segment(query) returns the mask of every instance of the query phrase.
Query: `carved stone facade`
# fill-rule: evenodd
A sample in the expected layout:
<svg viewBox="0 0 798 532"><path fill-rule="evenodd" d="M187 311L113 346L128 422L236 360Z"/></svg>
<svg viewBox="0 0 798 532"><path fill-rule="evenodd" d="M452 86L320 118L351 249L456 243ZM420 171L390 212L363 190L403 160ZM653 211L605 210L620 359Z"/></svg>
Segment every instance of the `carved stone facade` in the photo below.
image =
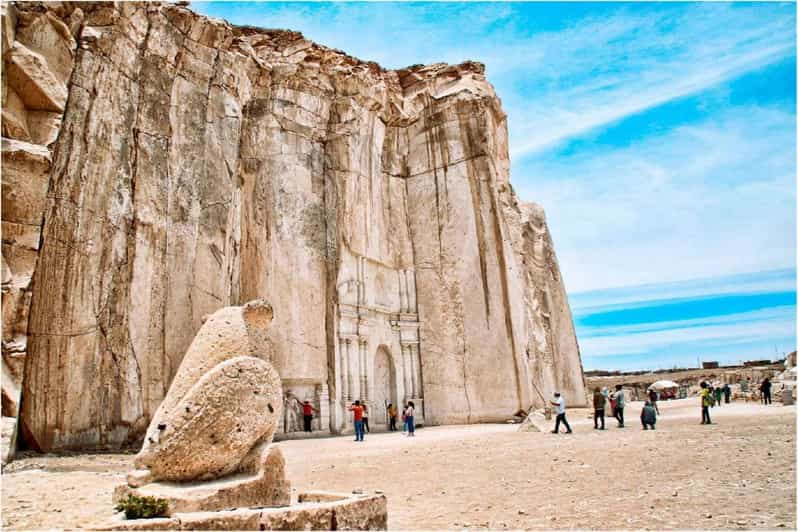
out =
<svg viewBox="0 0 798 532"><path fill-rule="evenodd" d="M559 389L571 404L585 401L580 357L566 295L542 208L519 201L510 184L507 118L481 64L415 66L391 71L306 40L296 32L235 27L174 4L122 2L80 3L12 3L3 13L3 381L3 397L22 398L21 406L3 412L19 418L25 445L43 450L115 448L140 442L204 317L220 309L263 297L275 307L275 321L268 333L269 359L282 379L284 415L277 432L296 433L301 425L300 403L308 399L317 411L313 430L349 431L348 403L359 398L369 406L372 427L386 423L385 404L414 400L421 423L433 424L501 421Z"/></svg>
<svg viewBox="0 0 798 532"><path fill-rule="evenodd" d="M384 428L388 425L387 406L392 403L401 411L401 406L412 400L420 412L419 422L423 423L423 395L420 358L419 325L416 296L415 273L413 269L398 269L350 252L344 252L343 267L339 273L338 294L338 328L334 377L337 391L334 401L333 418L330 427L337 432L351 426L351 418L345 409L357 398L368 406L370 426Z"/></svg>

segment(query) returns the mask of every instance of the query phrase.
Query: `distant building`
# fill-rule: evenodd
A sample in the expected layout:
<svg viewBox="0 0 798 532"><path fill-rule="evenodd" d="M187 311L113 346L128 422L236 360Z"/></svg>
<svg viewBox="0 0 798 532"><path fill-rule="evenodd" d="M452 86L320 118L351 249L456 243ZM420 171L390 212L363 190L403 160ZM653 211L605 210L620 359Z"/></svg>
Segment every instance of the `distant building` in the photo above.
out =
<svg viewBox="0 0 798 532"><path fill-rule="evenodd" d="M705 369L715 369L719 367L719 363L716 361L705 361L707 362L702 362L702 368Z"/></svg>

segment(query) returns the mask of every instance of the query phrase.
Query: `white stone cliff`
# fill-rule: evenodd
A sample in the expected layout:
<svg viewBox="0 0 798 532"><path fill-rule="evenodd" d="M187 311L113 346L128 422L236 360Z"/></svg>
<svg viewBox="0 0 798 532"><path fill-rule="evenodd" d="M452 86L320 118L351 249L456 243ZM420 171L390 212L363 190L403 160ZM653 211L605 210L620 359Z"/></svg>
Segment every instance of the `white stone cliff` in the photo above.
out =
<svg viewBox="0 0 798 532"><path fill-rule="evenodd" d="M3 415L18 416L26 445L43 450L113 448L140 442L204 316L221 308L264 297L274 308L269 355L286 391L284 433L299 429L298 401L310 400L319 412L314 428L338 433L350 426L345 406L355 398L368 402L371 425L385 424L385 404L414 400L425 424L501 421L560 390L571 404L584 402L582 367L568 303L542 208L519 201L510 184L506 116L481 64L415 66L393 72L311 42L294 32L234 26L196 14L186 7L159 3L30 3L8 4L3 13ZM23 401L6 412L5 395L17 402L20 389Z"/></svg>

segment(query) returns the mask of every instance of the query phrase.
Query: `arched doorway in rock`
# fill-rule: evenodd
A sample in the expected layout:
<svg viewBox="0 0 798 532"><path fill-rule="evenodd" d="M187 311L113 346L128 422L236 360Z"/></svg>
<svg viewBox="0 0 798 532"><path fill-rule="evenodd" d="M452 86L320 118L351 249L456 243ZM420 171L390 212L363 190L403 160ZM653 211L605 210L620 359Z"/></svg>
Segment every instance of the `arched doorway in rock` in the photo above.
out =
<svg viewBox="0 0 798 532"><path fill-rule="evenodd" d="M369 417L369 425L386 429L388 424L387 411L387 404L392 403L396 405L397 396L396 387L396 371L391 354L386 346L380 345L375 354L374 365L373 392L371 404L372 411Z"/></svg>

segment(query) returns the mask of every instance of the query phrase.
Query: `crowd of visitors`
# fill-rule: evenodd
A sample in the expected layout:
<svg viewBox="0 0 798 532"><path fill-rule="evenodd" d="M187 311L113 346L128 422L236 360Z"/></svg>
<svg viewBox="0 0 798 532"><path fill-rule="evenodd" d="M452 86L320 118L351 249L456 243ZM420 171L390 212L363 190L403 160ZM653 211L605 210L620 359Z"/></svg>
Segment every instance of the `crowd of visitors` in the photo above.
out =
<svg viewBox="0 0 798 532"><path fill-rule="evenodd" d="M353 419L355 431L355 441L364 441L364 436L366 432L370 432L368 425L368 406L357 399L347 410L353 412ZM401 412L403 425L402 432L411 437L415 437L415 406L413 401L408 401ZM389 421L389 431L396 431L397 409L393 404L387 404L387 410Z"/></svg>
<svg viewBox="0 0 798 532"><path fill-rule="evenodd" d="M608 408L613 416L617 421L619 428L624 428L624 410L626 406L626 397L622 384L617 384L614 391L611 395L607 387L601 388L595 386L592 396L594 430L605 430L605 413ZM712 424L710 413L710 408L731 403L732 391L728 383L722 385L714 386L709 382L701 381L699 394L702 419L701 424ZM659 394L654 388L648 390L645 402L640 414L640 420L644 430L655 430L657 418L660 414L658 406ZM573 433L566 419L564 398L557 391L551 404L556 407L557 416L553 433L559 433L559 428L562 423L568 433ZM772 404L771 392L772 384L766 377L759 386L762 404ZM750 383L747 379L740 382L743 396L747 400Z"/></svg>
<svg viewBox="0 0 798 532"><path fill-rule="evenodd" d="M611 416L616 419L618 428L625 428L624 411L627 403L625 391L619 383L612 394L607 388L594 387L592 398L594 430L605 430L605 414L608 409ZM731 403L732 391L729 384L716 386L703 380L700 385L701 424L711 424L710 408ZM643 430L655 430L660 411L658 407L659 395L655 389L650 388L640 414L640 419ZM365 433L370 432L368 421L368 406L357 399L348 409L353 415L355 434L355 441L364 441ZM554 392L554 398L550 402L556 411L556 419L553 433L559 433L561 424L565 429L565 433L569 434L573 432L567 420L565 398L558 392ZM409 400L401 410L402 432L410 437L415 436L415 404ZM397 419L400 414L396 406L392 404L387 404L388 431L393 432L397 431ZM762 404L772 404L771 393L772 384L766 377L759 386ZM305 430L309 431L315 408L306 400L303 405ZM741 393L747 402L750 381L746 379L740 382Z"/></svg>

